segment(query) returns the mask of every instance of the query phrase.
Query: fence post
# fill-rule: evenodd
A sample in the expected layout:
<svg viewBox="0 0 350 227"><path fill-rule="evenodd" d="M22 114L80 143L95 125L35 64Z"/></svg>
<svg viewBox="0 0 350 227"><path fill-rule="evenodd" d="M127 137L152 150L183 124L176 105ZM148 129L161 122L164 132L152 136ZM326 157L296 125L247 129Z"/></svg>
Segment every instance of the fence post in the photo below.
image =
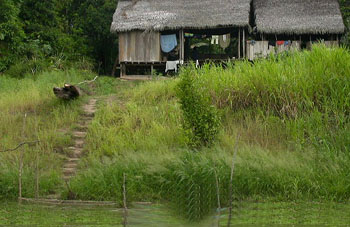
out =
<svg viewBox="0 0 350 227"><path fill-rule="evenodd" d="M24 147L25 146L23 146L20 153L19 168L19 178L18 176L19 184L19 195L18 199L20 204L22 200L22 179L23 163ZM25 132L25 127L26 123L27 113L24 114L23 122L22 135L23 140L24 142Z"/></svg>
<svg viewBox="0 0 350 227"><path fill-rule="evenodd" d="M39 151L38 147L40 146L36 146L37 149L35 149L36 151L36 164L35 179L35 198L38 199L39 197Z"/></svg>
<svg viewBox="0 0 350 227"><path fill-rule="evenodd" d="M228 220L227 227L229 227L231 226L232 212L233 194L233 184L232 186L233 181L234 167L237 151L237 146L239 138L239 134L237 134L236 140L234 146L234 153L232 161L231 170L230 180L229 185L229 215Z"/></svg>
<svg viewBox="0 0 350 227"><path fill-rule="evenodd" d="M123 226L126 227L127 225L127 199L126 195L127 197L126 190L126 175L127 174L123 173L123 200L124 212L123 216L124 214Z"/></svg>
<svg viewBox="0 0 350 227"><path fill-rule="evenodd" d="M220 195L219 182L216 170L214 169L215 178L216 182L217 200L218 205L217 216L217 227L221 226L220 225L221 208L220 197Z"/></svg>
<svg viewBox="0 0 350 227"><path fill-rule="evenodd" d="M35 198L38 199L39 197L39 175L40 177L39 168L39 157L41 149L41 146L37 144L36 144L35 148L36 154L36 164L35 169L36 167L35 174ZM35 119L35 124L36 134L39 142L38 131L39 133L39 126L38 119L36 111L36 109L34 109Z"/></svg>

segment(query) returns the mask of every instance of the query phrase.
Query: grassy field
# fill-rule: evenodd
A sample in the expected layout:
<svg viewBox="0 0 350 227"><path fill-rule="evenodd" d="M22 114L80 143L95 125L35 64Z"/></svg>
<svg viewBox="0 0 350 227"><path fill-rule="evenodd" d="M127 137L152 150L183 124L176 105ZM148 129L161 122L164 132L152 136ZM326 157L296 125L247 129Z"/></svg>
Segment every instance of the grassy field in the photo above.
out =
<svg viewBox="0 0 350 227"><path fill-rule="evenodd" d="M100 200L116 198L121 201L121 191L122 173L127 173L128 178L129 196L130 200L171 200L180 213L191 219L199 219L217 205L216 198L215 173L219 179L222 205L227 205L230 168L237 134L240 133L234 178L234 195L236 199L254 198L260 200L269 197L290 201L298 199L313 200L349 201L350 183L347 170L350 166L348 151L350 143L346 135L349 125L349 70L350 54L344 49L326 49L318 46L311 52L295 53L289 56L281 56L259 61L254 64L243 62L223 68L219 66L206 65L200 70L189 67L182 71L179 79L142 83L126 89L118 88L118 94L107 99L106 105L100 107L89 130L87 147L91 151L85 162L85 170L73 180L72 187L79 198ZM204 147L194 152L188 145L188 139L182 127L183 121L181 107L176 96L176 86L183 76L194 76L194 85L205 94L209 95L215 107L219 110L222 121L222 129L215 144L209 148Z"/></svg>
<svg viewBox="0 0 350 227"><path fill-rule="evenodd" d="M85 148L89 152L81 163L79 173L69 184L77 199L90 200L115 200L122 203L122 191L123 173L127 176L128 201L166 201L177 214L190 220L201 220L217 208L217 189L222 207L228 206L230 170L233 157L235 164L233 183L234 202L250 200L259 202L269 200L281 202L299 201L338 202L349 203L350 193L350 158L349 154L350 140L347 135L350 127L350 52L345 49L327 49L321 46L309 51L272 57L252 63L245 61L225 66L206 65L198 70L191 66L182 69L179 78L144 82L127 82L104 77L99 78L94 90L101 100L94 119L88 129ZM52 86L66 82L74 82L93 77L90 73L71 71L45 73L36 78L20 80L4 77L0 78L1 146L12 147L22 141L21 129L24 111L29 113L25 137L28 141L38 138L44 142L38 149L44 154L42 160L41 194L47 194L59 186L64 199L68 197L68 192L60 179L60 154L71 141L70 130L74 125L84 99L68 103L58 101L51 92ZM190 77L191 86L205 98L209 100L221 118L221 127L216 141L209 147L192 147L186 130L181 103L178 97L179 82ZM0 154L1 163L0 194L3 198L16 198L18 154ZM25 196L33 196L33 165L30 161L35 149L28 150ZM311 224L316 214L310 214L311 220L301 222ZM62 128L68 129L63 134L58 131ZM219 188L215 187L217 179Z"/></svg>
<svg viewBox="0 0 350 227"><path fill-rule="evenodd" d="M251 202L235 203L232 223L234 225L325 225L340 226L347 225L350 220L350 209L349 205L334 203L280 202L266 202L262 203ZM27 204L19 205L15 203L5 203L0 206L0 225L23 226L60 226L64 225L75 226L122 226L123 220L122 212L120 209L104 207L79 207L32 205ZM127 218L128 226L138 226L147 227L155 226L170 227L174 226L181 227L207 227L215 225L218 221L217 216L210 216L197 223L188 222L175 214L164 205L157 204L151 205L135 205L134 208L130 209ZM220 226L227 226L227 210L223 210L219 218Z"/></svg>
<svg viewBox="0 0 350 227"><path fill-rule="evenodd" d="M72 70L63 72L49 72L23 79L16 79L5 76L0 76L0 150L16 147L20 142L40 140L39 146L25 146L24 167L24 188L23 195L29 197L34 196L34 175L35 157L36 153L40 153L40 169L41 173L40 186L42 195L47 194L53 191L57 184L61 184L61 167L62 155L66 152L65 148L72 142L69 130L74 124L80 112L80 106L86 99L76 100L69 102L64 102L57 99L52 92L53 86L62 86L64 82L74 83L94 76L90 73L87 73ZM18 196L18 165L19 151L14 152L0 153L0 198L13 199ZM23 132L23 124L25 125Z"/></svg>

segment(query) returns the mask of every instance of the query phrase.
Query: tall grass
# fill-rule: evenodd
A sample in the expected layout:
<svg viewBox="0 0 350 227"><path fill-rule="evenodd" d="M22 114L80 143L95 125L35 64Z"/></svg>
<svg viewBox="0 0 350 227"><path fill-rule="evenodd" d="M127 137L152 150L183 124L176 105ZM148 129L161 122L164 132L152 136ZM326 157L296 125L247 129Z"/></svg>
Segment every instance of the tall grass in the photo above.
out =
<svg viewBox="0 0 350 227"><path fill-rule="evenodd" d="M350 191L349 169L350 165L348 133L349 129L350 55L347 49L327 49L319 45L309 52L292 53L286 56L275 56L252 63L245 61L223 67L212 65L206 65L198 70L190 67L183 70L179 79L138 83L115 82L112 78L102 78L97 83L97 93L104 97L88 130L85 149L89 151L78 174L70 183L70 189L76 199L113 200L122 201L122 189L123 173L127 175L128 200L133 201L169 201L178 213L191 220L197 220L214 211L217 205L215 171L218 175L221 204L227 206L230 171L236 135L240 133L233 183L234 201L245 199L263 200L267 198L282 200L294 200L298 199L315 200L349 201ZM28 140L39 138L43 142L39 148L28 149L26 158L25 195L33 195L32 184L33 165L30 160L36 149L44 153L41 160L42 174L42 193L48 193L61 183L59 179L60 150L71 142L69 134L58 133L58 129L74 127L79 114L79 107L84 100L67 103L58 101L52 94L52 86L60 85L64 82L77 82L94 75L72 71L47 73L21 80L0 76L0 130L1 146L12 147L22 141L21 128L24 111L29 113L25 135ZM223 129L212 147L191 151L187 145L189 140L182 128L183 116L175 89L183 74L190 74L194 77L193 85L202 92L210 95L212 102L220 112ZM18 153L0 154L0 192L3 197L16 197ZM66 190L63 194L67 198L73 196Z"/></svg>
<svg viewBox="0 0 350 227"><path fill-rule="evenodd" d="M324 46L314 46L312 51L294 52L287 56L283 55L273 56L268 59L262 59L253 63L245 61L230 65L224 70L221 66L205 65L201 70L187 69L184 74L191 73L197 78L195 85L202 88L203 92L211 94L213 102L218 108L231 110L234 114L248 111L254 113L255 119L260 118L265 122L274 121L278 122L286 128L288 142L298 143L305 147L309 145L314 145L319 149L323 149L321 143L325 143L334 150L349 151L349 141L343 133L349 129L350 93L350 55L347 49L339 48L329 49Z"/></svg>
<svg viewBox="0 0 350 227"><path fill-rule="evenodd" d="M92 154L106 155L123 154L127 152L147 152L154 154L159 154L166 153L175 149L180 149L186 147L185 137L182 131L178 131L178 125L181 124L181 118L179 110L179 105L174 97L174 86L177 84L173 81L165 82L151 82L139 85L135 85L131 87L127 84L121 85L118 88L117 95L106 98L106 104L100 106L90 127L87 137L87 148Z"/></svg>
<svg viewBox="0 0 350 227"><path fill-rule="evenodd" d="M235 63L225 68L213 65L206 65L198 70L191 67L182 70L180 78L185 74L190 74L195 78L193 85L201 91L210 95L212 102L220 111L223 129L217 142L210 148L203 148L195 152L189 150L187 138L181 126L183 121L179 101L175 95L175 88L179 79L142 83L131 86L121 85L118 89L117 94L108 98L105 105L99 107L88 133L88 148L90 152L85 165L72 183L72 189L80 199L121 200L122 172L128 173L128 199L133 200L155 200L170 201L172 205L179 213L192 220L197 220L214 211L216 206L216 188L214 171L218 173L221 202L223 206L227 205L229 178L236 134L240 133L233 183L234 200L249 199L263 200L267 198L282 200L294 200L298 199L319 200L350 201L350 180L348 171L350 167L348 130L349 126L350 62L350 53L345 48L329 49L319 45L311 51L298 52L283 56L274 56L251 63L246 61Z"/></svg>
<svg viewBox="0 0 350 227"><path fill-rule="evenodd" d="M68 146L72 142L69 134L69 130L77 120L80 112L80 105L85 100L76 100L68 103L59 100L53 95L52 88L55 86L62 86L65 82L74 83L94 76L89 73L84 73L73 70L67 71L47 72L34 76L18 79L12 78L5 75L0 76L0 150L16 147L20 142L27 141L41 140L39 146L35 147L25 147L24 192L23 196L34 196L34 168L35 152L40 152L41 185L41 194L47 194L56 189L60 182L60 168L62 160L61 154L66 152L64 148ZM18 158L19 150L14 152L0 153L0 198L16 198L18 190ZM24 135L22 135L23 120L25 112L27 114Z"/></svg>

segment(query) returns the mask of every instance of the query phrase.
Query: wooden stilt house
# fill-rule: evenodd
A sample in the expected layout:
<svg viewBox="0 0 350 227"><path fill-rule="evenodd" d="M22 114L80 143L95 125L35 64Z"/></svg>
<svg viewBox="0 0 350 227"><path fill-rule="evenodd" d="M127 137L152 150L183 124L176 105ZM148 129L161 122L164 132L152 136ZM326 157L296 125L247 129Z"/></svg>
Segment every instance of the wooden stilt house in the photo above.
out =
<svg viewBox="0 0 350 227"><path fill-rule="evenodd" d="M345 28L338 0L200 0L119 0L111 27L111 31L119 34L119 58L121 77L125 77L130 70L138 66L148 66L152 75L154 67L168 68L168 64L175 66L189 60L198 61L208 59L215 60L247 58L253 60L258 57L264 57L273 52L277 53L293 49L311 48L312 43L321 41L330 46L339 45L340 36L345 32ZM216 42L224 49L231 45L223 54L196 54L196 48L201 45L208 45L208 43L195 43L199 46L191 45L193 40L199 37L208 41L208 37L212 37L212 44ZM236 43L232 47L232 39Z"/></svg>
<svg viewBox="0 0 350 227"><path fill-rule="evenodd" d="M251 4L251 0L175 0L119 0L118 4L111 27L111 32L116 32L119 36L119 61L121 70L121 77L126 76L128 69L134 67L143 65L151 67L151 74L154 67L159 66L165 66L172 55L163 50L166 43L166 38L173 38L169 43L176 43L175 53L172 59L181 63L188 59L188 53L193 51L186 40L190 38L185 34L196 34L202 37L217 35L231 34L223 37L236 37L237 43L235 57L239 58L244 56L245 36L249 26Z"/></svg>
<svg viewBox="0 0 350 227"><path fill-rule="evenodd" d="M339 45L339 37L345 32L345 28L342 17L338 0L253 0L253 5L254 18L251 22L251 26L254 27L254 34L252 34L252 40L247 40L247 57L251 60L260 56L265 56L272 52L279 52L292 49L311 48L312 43L321 41L330 46Z"/></svg>

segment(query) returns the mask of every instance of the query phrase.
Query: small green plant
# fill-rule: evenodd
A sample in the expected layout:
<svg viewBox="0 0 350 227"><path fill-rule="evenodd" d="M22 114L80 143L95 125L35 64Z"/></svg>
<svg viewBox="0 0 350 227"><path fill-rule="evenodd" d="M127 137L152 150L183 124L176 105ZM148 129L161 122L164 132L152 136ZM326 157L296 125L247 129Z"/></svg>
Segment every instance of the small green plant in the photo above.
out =
<svg viewBox="0 0 350 227"><path fill-rule="evenodd" d="M219 132L220 128L220 118L216 107L212 104L210 95L196 85L195 81L197 80L194 66L184 70L181 74L180 81L178 85L177 93L177 97L180 99L181 107L184 117L184 128L188 136L189 136L190 142L193 146L197 147L202 145L207 146L212 144L215 140Z"/></svg>

